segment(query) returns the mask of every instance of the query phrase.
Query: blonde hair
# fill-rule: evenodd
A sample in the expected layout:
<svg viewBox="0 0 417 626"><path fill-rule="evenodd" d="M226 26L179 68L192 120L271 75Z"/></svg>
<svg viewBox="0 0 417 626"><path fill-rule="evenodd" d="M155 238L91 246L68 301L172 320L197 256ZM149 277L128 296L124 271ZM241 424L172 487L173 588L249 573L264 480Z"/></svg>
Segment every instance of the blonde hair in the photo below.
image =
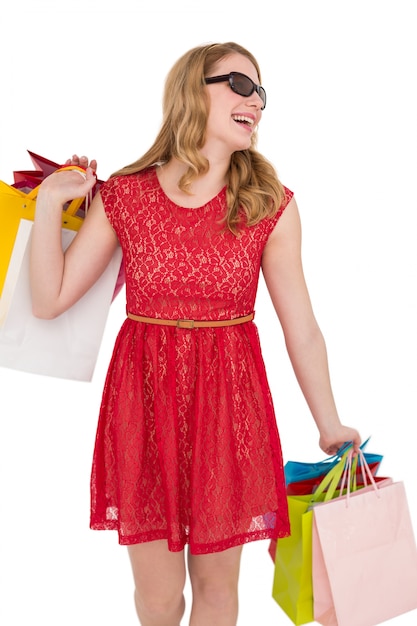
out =
<svg viewBox="0 0 417 626"><path fill-rule="evenodd" d="M219 61L232 54L238 53L248 58L254 66L261 82L259 65L251 53L236 43L229 42L222 44L214 44L193 48L182 56L173 66L166 79L163 100L163 118L161 128L152 146L140 159L116 172L111 176L133 174L174 158L187 165L188 169L179 181L178 187L187 194L193 180L208 171L209 163L201 153L205 140L206 127L209 111L209 100L205 87L204 77L208 75ZM242 210L248 226L252 226L264 218L274 216L279 209L285 194L273 165L255 149L257 137L254 132L250 149L234 152L231 157L228 179L226 224L233 233L238 234Z"/></svg>

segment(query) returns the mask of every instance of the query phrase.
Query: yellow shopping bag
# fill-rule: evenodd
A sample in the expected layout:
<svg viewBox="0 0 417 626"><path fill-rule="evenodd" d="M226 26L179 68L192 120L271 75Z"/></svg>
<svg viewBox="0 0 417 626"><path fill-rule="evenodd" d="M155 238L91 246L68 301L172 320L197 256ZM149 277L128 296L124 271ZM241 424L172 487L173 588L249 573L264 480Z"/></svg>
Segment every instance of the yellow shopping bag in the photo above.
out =
<svg viewBox="0 0 417 626"><path fill-rule="evenodd" d="M0 296L1 298L12 252L21 220L34 221L36 200L39 187L38 186L28 192L21 190L0 180ZM85 199L81 198L72 201L64 210L62 214L62 226L70 230L78 231L84 218L78 212Z"/></svg>
<svg viewBox="0 0 417 626"><path fill-rule="evenodd" d="M279 539L277 543L273 587L273 597L294 624L301 625L314 621L312 586L312 511L308 510L310 505L311 496L288 496L288 505L291 530L291 535L283 539Z"/></svg>
<svg viewBox="0 0 417 626"><path fill-rule="evenodd" d="M313 515L312 508L315 503L330 500L340 493L338 486L344 470L349 449L343 455L340 461L327 472L314 494L295 496L287 496L291 531L291 535L277 541L272 596L282 609L297 626L309 623L314 621L313 589L312 576L312 547ZM356 489L355 473L351 488Z"/></svg>

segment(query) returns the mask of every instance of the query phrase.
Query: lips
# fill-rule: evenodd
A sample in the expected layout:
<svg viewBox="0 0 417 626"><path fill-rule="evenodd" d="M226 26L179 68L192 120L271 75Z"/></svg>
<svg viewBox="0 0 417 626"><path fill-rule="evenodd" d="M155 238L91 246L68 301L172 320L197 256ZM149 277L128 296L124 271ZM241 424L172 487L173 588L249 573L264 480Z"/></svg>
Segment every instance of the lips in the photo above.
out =
<svg viewBox="0 0 417 626"><path fill-rule="evenodd" d="M232 118L235 122L253 127L254 123L254 119L251 117L246 115L240 114L236 114L238 115L233 115Z"/></svg>

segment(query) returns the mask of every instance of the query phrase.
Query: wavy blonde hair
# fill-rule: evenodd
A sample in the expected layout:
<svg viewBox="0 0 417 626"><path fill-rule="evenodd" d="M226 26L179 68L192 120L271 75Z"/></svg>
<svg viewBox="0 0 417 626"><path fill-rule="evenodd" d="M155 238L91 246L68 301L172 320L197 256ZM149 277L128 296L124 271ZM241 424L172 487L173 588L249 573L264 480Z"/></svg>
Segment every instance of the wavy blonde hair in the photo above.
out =
<svg viewBox="0 0 417 626"><path fill-rule="evenodd" d="M178 187L187 194L193 180L207 172L209 168L208 160L202 155L201 150L204 145L209 108L209 100L205 85L204 77L209 75L219 61L232 54L238 53L248 58L254 66L261 82L259 65L251 53L237 43L230 42L195 47L182 56L171 69L166 79L163 100L163 119L161 128L151 148L138 160L116 172L112 176L134 174L157 164L165 163L174 158L187 165L188 169L179 181ZM232 153L228 176L226 225L233 233L238 234L242 210L248 226L253 226L266 217L272 217L278 211L284 197L284 190L271 163L255 149L257 138L254 132L250 148Z"/></svg>

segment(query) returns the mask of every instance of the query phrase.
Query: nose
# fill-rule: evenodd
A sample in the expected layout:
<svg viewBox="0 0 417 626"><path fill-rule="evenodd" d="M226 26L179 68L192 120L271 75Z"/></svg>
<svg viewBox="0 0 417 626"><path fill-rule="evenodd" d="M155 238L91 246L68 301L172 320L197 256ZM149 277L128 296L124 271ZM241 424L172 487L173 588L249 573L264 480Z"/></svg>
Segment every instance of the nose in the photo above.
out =
<svg viewBox="0 0 417 626"><path fill-rule="evenodd" d="M263 100L255 89L254 90L248 97L247 95L247 99L249 102L250 106L254 106L257 110L261 110L264 105Z"/></svg>
<svg viewBox="0 0 417 626"><path fill-rule="evenodd" d="M252 94L248 97L249 102L250 100L250 106L254 106L257 110L261 110L263 106L263 101L259 94L258 94L256 90L254 90Z"/></svg>

